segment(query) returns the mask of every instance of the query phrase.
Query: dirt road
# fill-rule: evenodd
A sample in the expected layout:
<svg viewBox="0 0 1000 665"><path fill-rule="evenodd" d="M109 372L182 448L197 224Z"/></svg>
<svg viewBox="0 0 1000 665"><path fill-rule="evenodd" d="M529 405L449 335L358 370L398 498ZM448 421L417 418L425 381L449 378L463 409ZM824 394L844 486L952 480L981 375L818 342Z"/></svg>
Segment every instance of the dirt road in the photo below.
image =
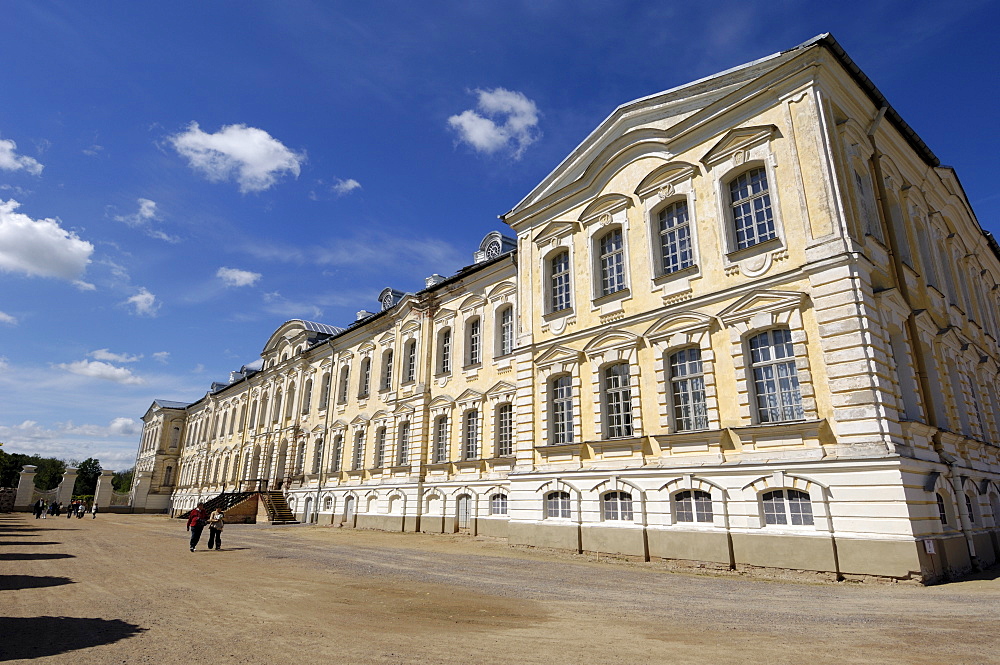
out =
<svg viewBox="0 0 1000 665"><path fill-rule="evenodd" d="M0 515L0 661L51 663L255 663L447 664L758 663L892 663L921 664L1000 663L1000 578L987 574L976 580L928 588L904 585L810 584L671 573L648 564L597 562L585 557L511 548L500 542L467 537L380 533L307 526L227 526L224 551L188 550L183 522L162 517L101 514L97 518L36 520L27 514Z"/></svg>

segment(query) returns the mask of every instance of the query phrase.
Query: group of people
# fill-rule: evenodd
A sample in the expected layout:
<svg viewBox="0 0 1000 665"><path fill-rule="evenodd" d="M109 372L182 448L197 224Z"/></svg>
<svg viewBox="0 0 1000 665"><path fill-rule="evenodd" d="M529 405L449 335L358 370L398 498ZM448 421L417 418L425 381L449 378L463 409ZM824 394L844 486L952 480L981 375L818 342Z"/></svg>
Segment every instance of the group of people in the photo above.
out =
<svg viewBox="0 0 1000 665"><path fill-rule="evenodd" d="M43 519L50 516L55 517L61 516L65 510L68 519L73 517L82 518L89 512L95 519L98 512L98 507L95 501L89 508L83 501L75 500L66 506L59 502L53 501L47 504L43 499L38 499L32 506L35 518L38 519Z"/></svg>
<svg viewBox="0 0 1000 665"><path fill-rule="evenodd" d="M204 503L199 503L196 508L190 511L187 523L187 529L191 533L190 544L190 551L194 552L200 540L205 526L209 526L208 550L221 550L221 537L224 525L224 512L220 509L213 510L210 515L206 510Z"/></svg>

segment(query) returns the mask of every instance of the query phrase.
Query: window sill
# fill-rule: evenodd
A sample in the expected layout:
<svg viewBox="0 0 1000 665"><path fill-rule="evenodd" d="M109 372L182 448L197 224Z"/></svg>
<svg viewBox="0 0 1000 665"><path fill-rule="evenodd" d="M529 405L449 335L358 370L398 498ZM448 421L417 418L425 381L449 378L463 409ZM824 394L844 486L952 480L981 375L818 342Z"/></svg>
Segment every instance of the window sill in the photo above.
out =
<svg viewBox="0 0 1000 665"><path fill-rule="evenodd" d="M698 264L692 264L691 266L669 273L661 273L652 279L655 286L660 286L671 281L685 277L690 277L699 273L699 268Z"/></svg>
<svg viewBox="0 0 1000 665"><path fill-rule="evenodd" d="M726 256L730 262L736 262L754 256L758 253L763 253L784 247L780 237L775 237L745 248L737 249L728 252Z"/></svg>
<svg viewBox="0 0 1000 665"><path fill-rule="evenodd" d="M548 312L542 315L543 320L549 321L570 316L575 312L573 306L561 309Z"/></svg>
<svg viewBox="0 0 1000 665"><path fill-rule="evenodd" d="M599 295L592 300L592 303L595 308L617 300L623 300L629 298L631 295L630 289L627 287L612 293Z"/></svg>

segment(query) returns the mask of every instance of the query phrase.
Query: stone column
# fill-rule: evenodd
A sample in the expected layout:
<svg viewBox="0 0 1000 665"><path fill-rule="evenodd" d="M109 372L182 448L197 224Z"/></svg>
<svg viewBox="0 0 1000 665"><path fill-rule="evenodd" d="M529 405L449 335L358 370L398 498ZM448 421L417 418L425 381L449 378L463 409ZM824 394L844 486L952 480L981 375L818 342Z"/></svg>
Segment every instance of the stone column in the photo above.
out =
<svg viewBox="0 0 1000 665"><path fill-rule="evenodd" d="M62 502L64 506L72 502L73 490L77 476L77 468L66 468L61 482L58 488L56 501Z"/></svg>
<svg viewBox="0 0 1000 665"><path fill-rule="evenodd" d="M20 473L14 507L15 511L30 511L33 493L35 488L34 481L35 474L37 467L32 465L25 465Z"/></svg>
<svg viewBox="0 0 1000 665"><path fill-rule="evenodd" d="M151 483L151 472L147 471L139 471L135 473L133 483L131 501L132 513L141 513L145 512L147 497Z"/></svg>
<svg viewBox="0 0 1000 665"><path fill-rule="evenodd" d="M113 491L112 479L115 473L110 470L102 470L101 476L98 479L94 501L99 509L104 509L110 506Z"/></svg>

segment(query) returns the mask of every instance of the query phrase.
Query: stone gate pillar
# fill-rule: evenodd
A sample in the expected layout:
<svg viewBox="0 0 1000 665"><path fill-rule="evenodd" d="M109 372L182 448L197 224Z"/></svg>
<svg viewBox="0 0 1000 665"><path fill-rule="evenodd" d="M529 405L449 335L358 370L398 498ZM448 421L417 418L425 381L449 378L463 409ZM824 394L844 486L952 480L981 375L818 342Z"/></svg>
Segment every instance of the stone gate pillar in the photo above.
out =
<svg viewBox="0 0 1000 665"><path fill-rule="evenodd" d="M94 501L98 508L102 510L110 506L113 489L112 480L115 472L111 470L102 470L101 474L98 478Z"/></svg>
<svg viewBox="0 0 1000 665"><path fill-rule="evenodd" d="M137 471L134 475L131 500L132 513L141 513L145 512L147 497L151 483L151 472L147 471Z"/></svg>
<svg viewBox="0 0 1000 665"><path fill-rule="evenodd" d="M69 504L72 500L74 486L77 476L77 468L66 468L61 482L58 487L58 491L56 501L62 502L64 506Z"/></svg>
<svg viewBox="0 0 1000 665"><path fill-rule="evenodd" d="M20 473L14 507L15 511L26 511L30 510L33 494L35 489L34 480L37 467L32 465L25 465Z"/></svg>

